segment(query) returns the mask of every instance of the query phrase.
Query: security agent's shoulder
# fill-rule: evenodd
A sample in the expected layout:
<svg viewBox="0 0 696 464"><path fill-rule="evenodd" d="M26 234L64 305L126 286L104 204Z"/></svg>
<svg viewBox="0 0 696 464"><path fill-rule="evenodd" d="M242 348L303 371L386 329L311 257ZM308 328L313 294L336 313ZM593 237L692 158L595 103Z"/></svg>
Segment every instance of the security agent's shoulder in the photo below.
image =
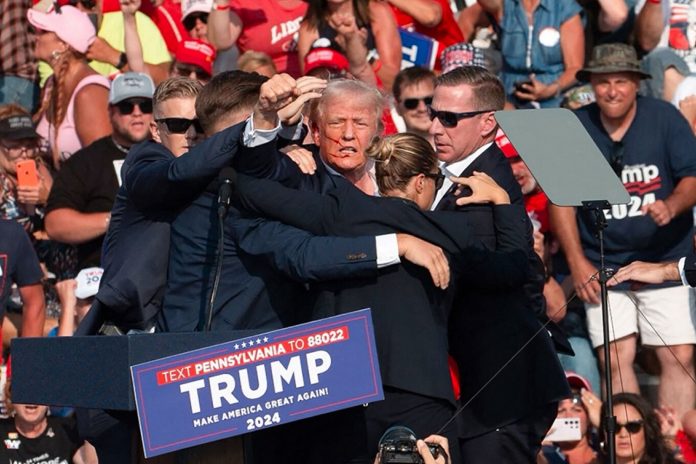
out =
<svg viewBox="0 0 696 464"><path fill-rule="evenodd" d="M138 161L153 158L151 159L170 158L174 156L165 146L152 140L146 140L131 147L128 154L125 159L127 164L133 164Z"/></svg>

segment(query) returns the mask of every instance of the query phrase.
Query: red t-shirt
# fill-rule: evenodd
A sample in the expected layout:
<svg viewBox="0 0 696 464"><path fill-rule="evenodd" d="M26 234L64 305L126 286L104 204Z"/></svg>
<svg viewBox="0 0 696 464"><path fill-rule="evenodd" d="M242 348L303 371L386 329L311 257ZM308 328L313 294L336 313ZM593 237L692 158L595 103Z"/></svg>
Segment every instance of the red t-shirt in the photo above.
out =
<svg viewBox="0 0 696 464"><path fill-rule="evenodd" d="M300 23L307 10L307 3L297 0L294 7L286 7L281 5L275 0L231 0L231 9L241 18L243 29L237 43L240 53L251 50L267 53L273 60L278 72L285 72L296 78L301 76L298 56L296 52L297 37Z"/></svg>
<svg viewBox="0 0 696 464"><path fill-rule="evenodd" d="M438 53L435 69L440 69L440 55L445 48L456 43L464 42L464 37L455 19L448 1L446 0L431 0L440 4L442 12L442 18L440 24L434 27L426 27L415 22L413 18L392 5L392 11L393 11L398 25L403 28L431 37L439 42Z"/></svg>

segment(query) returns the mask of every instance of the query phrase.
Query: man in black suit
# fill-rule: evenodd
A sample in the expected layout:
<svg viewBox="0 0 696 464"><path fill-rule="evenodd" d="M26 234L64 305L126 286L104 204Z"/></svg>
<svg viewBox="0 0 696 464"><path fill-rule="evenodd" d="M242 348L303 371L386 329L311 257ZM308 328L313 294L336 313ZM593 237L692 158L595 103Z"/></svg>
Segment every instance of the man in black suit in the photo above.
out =
<svg viewBox="0 0 696 464"><path fill-rule="evenodd" d="M543 311L541 289L545 280L538 270L524 287L502 292L490 292L472 285L460 288L455 298L450 323L450 351L459 365L461 390L460 437L463 462L476 464L494 462L507 463L534 462L542 440L556 415L557 402L570 394L563 371L559 363L548 331L543 329L537 318ZM493 112L504 108L504 90L498 78L484 68L472 66L459 68L439 77L430 109L431 129L443 173L447 176L467 177L476 171L485 172L507 191L513 204L523 205L521 190L504 155L494 142L497 127ZM457 210L469 217L478 237L489 249L495 249L496 242L493 216L491 206L477 205L457 209L455 191L447 180L436 196L434 209L444 211ZM529 263L538 269L539 262L530 243L528 249Z"/></svg>
<svg viewBox="0 0 696 464"><path fill-rule="evenodd" d="M608 286L615 286L623 282L629 281L646 284L659 284L672 281L677 282L681 281L685 285L696 287L696 253L693 252L677 261L661 263L651 263L639 261L635 261L619 269L608 282Z"/></svg>

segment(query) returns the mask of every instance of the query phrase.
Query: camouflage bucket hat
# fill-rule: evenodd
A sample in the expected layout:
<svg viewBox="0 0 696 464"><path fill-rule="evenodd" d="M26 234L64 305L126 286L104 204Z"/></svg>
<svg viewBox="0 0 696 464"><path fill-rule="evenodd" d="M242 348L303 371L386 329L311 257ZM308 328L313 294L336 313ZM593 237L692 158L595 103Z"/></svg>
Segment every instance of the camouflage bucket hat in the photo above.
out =
<svg viewBox="0 0 696 464"><path fill-rule="evenodd" d="M584 82L589 81L591 74L601 74L627 72L636 74L642 79L648 79L652 77L641 70L635 49L628 45L620 43L612 43L599 45L593 48L591 57L587 67L582 69L576 73L576 78L580 81Z"/></svg>

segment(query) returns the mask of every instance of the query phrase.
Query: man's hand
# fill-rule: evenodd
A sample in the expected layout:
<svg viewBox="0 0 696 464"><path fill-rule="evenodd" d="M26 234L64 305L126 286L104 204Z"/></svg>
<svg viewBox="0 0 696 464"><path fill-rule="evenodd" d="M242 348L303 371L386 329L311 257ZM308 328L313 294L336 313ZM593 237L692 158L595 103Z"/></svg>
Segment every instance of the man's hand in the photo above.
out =
<svg viewBox="0 0 696 464"><path fill-rule="evenodd" d="M584 257L577 264L569 266L575 290L579 298L586 303L599 304L600 302L599 296L600 288L597 278L598 274L597 268Z"/></svg>
<svg viewBox="0 0 696 464"><path fill-rule="evenodd" d="M296 163L303 174L312 175L316 172L316 162L311 152L306 149L294 144L292 144L281 149L280 151L285 154Z"/></svg>
<svg viewBox="0 0 696 464"><path fill-rule="evenodd" d="M674 217L674 215L666 202L662 200L657 200L656 202L643 206L641 210L643 214L649 214L658 226L664 226L668 224Z"/></svg>
<svg viewBox="0 0 696 464"><path fill-rule="evenodd" d="M450 462L448 441L445 437L437 435L431 435L423 440L417 440L416 444L418 452L423 460L424 464L446 464ZM440 446L442 450L438 458L434 458L428 447L428 444L436 444ZM442 457L442 451L447 455Z"/></svg>
<svg viewBox="0 0 696 464"><path fill-rule="evenodd" d="M326 87L327 81L316 77L308 76L302 76L296 82L296 97L291 99L289 103L278 110L277 114L281 122L285 126L291 126L300 122L305 103L313 99L321 97L323 91Z"/></svg>
<svg viewBox="0 0 696 464"><path fill-rule="evenodd" d="M72 279L65 280L59 281L55 284L55 290L62 308L65 309L74 310L77 303L77 299L75 293L76 288L77 284L76 280Z"/></svg>
<svg viewBox="0 0 696 464"><path fill-rule="evenodd" d="M680 281L680 276L677 262L659 263L651 263L636 261L619 269L608 281L608 286L615 286L626 281L631 281L652 284L660 284L667 281Z"/></svg>
<svg viewBox="0 0 696 464"><path fill-rule="evenodd" d="M434 285L439 288L444 289L448 287L450 279L450 271L448 261L442 249L416 237L406 234L397 234L397 238L399 255L411 262L419 266L424 267L430 272Z"/></svg>
<svg viewBox="0 0 696 464"><path fill-rule="evenodd" d="M119 63L121 52L117 50L107 43L105 40L100 37L96 37L94 41L87 50L86 56L88 60L94 60L111 64L115 66Z"/></svg>
<svg viewBox="0 0 696 464"><path fill-rule="evenodd" d="M461 197L456 200L456 204L460 206L479 203L492 203L497 205L510 203L510 198L506 191L501 187L488 175L482 172L474 172L472 176L468 177L449 177L452 182L469 188L472 192L470 196Z"/></svg>
<svg viewBox="0 0 696 464"><path fill-rule="evenodd" d="M134 16L139 9L141 5L141 0L120 0L120 4L121 10L124 15Z"/></svg>
<svg viewBox="0 0 696 464"><path fill-rule="evenodd" d="M283 73L275 75L261 85L258 101L253 113L254 123L254 128L270 130L276 127L278 119L277 113L279 109L287 105L292 101L293 97L298 96L300 91L297 87L297 82L288 74Z"/></svg>

